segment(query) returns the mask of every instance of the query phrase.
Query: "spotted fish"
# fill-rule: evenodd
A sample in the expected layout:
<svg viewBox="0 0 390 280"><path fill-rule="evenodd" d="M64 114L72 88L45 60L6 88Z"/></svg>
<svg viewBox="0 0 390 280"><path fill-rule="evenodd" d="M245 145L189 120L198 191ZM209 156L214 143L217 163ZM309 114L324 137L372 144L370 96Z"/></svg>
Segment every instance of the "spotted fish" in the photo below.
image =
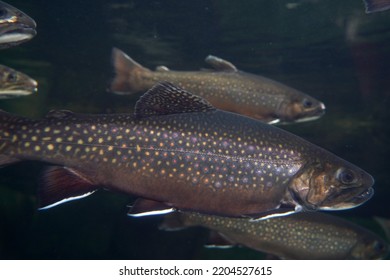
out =
<svg viewBox="0 0 390 280"><path fill-rule="evenodd" d="M242 245L252 249L271 254L284 259L383 259L389 252L389 245L381 238L374 233L344 219L317 212L303 212L285 217L281 217L254 222L244 218L231 218L188 212L178 212L166 216L164 221L160 228L167 230L176 230L192 226L202 226L212 230L209 247L216 247L227 248L236 245Z"/></svg>
<svg viewBox="0 0 390 280"><path fill-rule="evenodd" d="M29 95L37 91L37 82L33 79L26 75L9 67L0 64L0 99L14 98L15 97Z"/></svg>
<svg viewBox="0 0 390 280"><path fill-rule="evenodd" d="M163 81L171 82L183 88L206 99L214 106L220 109L237 113L270 123L284 123L299 122L316 119L324 114L325 107L323 103L299 91L267 78L240 71L230 62L211 55L206 58L206 62L216 70L192 71L170 71L167 67L161 66L152 71L140 65L118 49L113 48L113 62L116 75L109 90L118 94L129 94L150 89L156 82Z"/></svg>
<svg viewBox="0 0 390 280"><path fill-rule="evenodd" d="M97 115L77 114L67 111L53 111L41 120L33 120L0 112L0 166L22 160L40 160L56 165L47 171L40 194L40 207L46 207L89 194L101 187L142 197L130 209L130 215L165 213L176 210L190 210L233 217L248 216L256 218L304 209L344 209L357 206L368 200L372 194L373 178L363 170L308 142L283 130L241 115L219 110L203 99L169 83L160 83L144 94L136 104L134 115L130 114Z"/></svg>
<svg viewBox="0 0 390 280"><path fill-rule="evenodd" d="M0 49L11 47L27 41L33 38L36 34L36 25L35 21L26 14L14 7L0 0Z"/></svg>

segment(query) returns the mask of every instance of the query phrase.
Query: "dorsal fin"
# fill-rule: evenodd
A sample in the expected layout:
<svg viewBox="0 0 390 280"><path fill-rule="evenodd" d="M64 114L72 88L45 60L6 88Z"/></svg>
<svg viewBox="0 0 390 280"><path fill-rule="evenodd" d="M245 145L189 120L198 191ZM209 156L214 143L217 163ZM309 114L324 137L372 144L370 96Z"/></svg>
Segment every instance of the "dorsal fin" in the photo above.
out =
<svg viewBox="0 0 390 280"><path fill-rule="evenodd" d="M160 72L168 72L170 71L168 67L161 65L159 67L158 65L155 69L155 71Z"/></svg>
<svg viewBox="0 0 390 280"><path fill-rule="evenodd" d="M236 72L238 71L236 67L230 62L221 58L211 55L210 55L206 57L205 62L211 66L215 69L219 71Z"/></svg>
<svg viewBox="0 0 390 280"><path fill-rule="evenodd" d="M74 113L72 111L66 110L50 110L45 116L45 118L51 118L62 119L70 117L70 116L74 116Z"/></svg>
<svg viewBox="0 0 390 280"><path fill-rule="evenodd" d="M157 84L143 95L137 102L135 108L135 116L140 118L144 117L160 115L164 115L197 112L207 112L217 110L208 101L168 82L162 82Z"/></svg>

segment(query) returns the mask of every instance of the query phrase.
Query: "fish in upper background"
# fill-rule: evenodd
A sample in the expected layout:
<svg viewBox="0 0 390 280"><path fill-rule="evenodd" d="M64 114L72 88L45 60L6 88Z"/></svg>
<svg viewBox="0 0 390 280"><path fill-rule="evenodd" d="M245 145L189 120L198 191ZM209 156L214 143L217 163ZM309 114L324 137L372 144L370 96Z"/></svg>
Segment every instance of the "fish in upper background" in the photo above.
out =
<svg viewBox="0 0 390 280"><path fill-rule="evenodd" d="M373 13L383 11L390 9L390 0L363 0L364 3L366 8L366 13Z"/></svg>
<svg viewBox="0 0 390 280"><path fill-rule="evenodd" d="M209 247L218 247L225 248L237 245L242 245L252 249L271 254L284 259L383 259L389 254L389 245L381 238L372 232L346 220L334 216L316 212L303 212L285 217L281 217L254 222L244 218L232 218L215 216L189 212L178 212L167 215L160 228L166 230L176 230L192 226L202 226L211 230Z"/></svg>
<svg viewBox="0 0 390 280"><path fill-rule="evenodd" d="M136 216L167 213L177 210L189 210L226 216L262 218L271 215L282 215L303 209L320 210L337 210L355 207L367 201L373 194L373 178L363 170L312 144L279 128L236 114L219 110L203 99L169 83L160 83L144 94L137 103L134 114L91 115L74 113L67 111L52 111L44 119L34 120L12 115L3 111L0 114L0 166L24 160L39 160L59 166L48 168L40 194L40 207L44 208L75 198L83 197L101 187L141 197L130 210L129 215Z"/></svg>
<svg viewBox="0 0 390 280"><path fill-rule="evenodd" d="M171 71L166 67L158 66L154 72L140 65L119 49L113 48L113 63L116 75L110 86L110 91L119 94L128 94L148 90L156 83L162 81L168 81L206 99L216 108L241 114L269 123L288 123L299 122L317 119L325 113L325 107L323 103L299 91L280 83L264 77L240 71L230 62L211 55L206 58L206 62L216 70L190 71Z"/></svg>
<svg viewBox="0 0 390 280"><path fill-rule="evenodd" d="M9 67L0 64L0 99L5 99L17 97L22 96L29 95L37 91L37 82L33 79L26 75Z"/></svg>
<svg viewBox="0 0 390 280"><path fill-rule="evenodd" d="M33 38L36 34L36 25L35 21L26 14L14 7L0 0L0 49L8 48L19 44L27 41Z"/></svg>

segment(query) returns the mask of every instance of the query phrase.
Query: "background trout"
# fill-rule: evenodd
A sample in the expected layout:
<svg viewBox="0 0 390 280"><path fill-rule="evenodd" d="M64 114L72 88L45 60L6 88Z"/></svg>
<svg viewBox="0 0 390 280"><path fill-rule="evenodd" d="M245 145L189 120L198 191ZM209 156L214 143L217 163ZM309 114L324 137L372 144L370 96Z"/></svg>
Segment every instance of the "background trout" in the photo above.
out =
<svg viewBox="0 0 390 280"><path fill-rule="evenodd" d="M208 56L205 61L216 70L192 71L170 71L164 66L157 67L156 71L152 71L140 65L118 49L113 48L113 62L116 75L109 90L118 94L128 94L148 90L157 82L168 81L204 98L217 108L245 115L265 122L274 123L280 122L285 123L298 122L316 119L324 114L325 107L323 103L299 91L267 78L247 73L237 70L235 66L229 62L214 56Z"/></svg>
<svg viewBox="0 0 390 280"><path fill-rule="evenodd" d="M40 206L45 207L90 193L101 187L143 197L131 209L132 215L168 212L177 209L229 216L262 216L266 211L289 212L303 208L316 209L344 209L354 207L368 200L372 195L373 178L361 169L312 144L283 130L243 116L219 110L203 99L168 83L157 85L142 96L136 105L135 114L90 115L76 114L66 111L53 111L42 120L33 120L11 115L5 112L0 112L0 166L22 160L40 160L60 166L50 168L46 173L43 187L40 192Z"/></svg>
<svg viewBox="0 0 390 280"><path fill-rule="evenodd" d="M37 91L37 82L33 79L28 76L9 67L0 64L0 99L14 98L15 97L29 95Z"/></svg>
<svg viewBox="0 0 390 280"><path fill-rule="evenodd" d="M351 222L337 217L316 212L303 212L285 217L281 217L254 222L243 218L231 218L207 215L197 213L181 212L167 215L160 229L175 230L191 226L202 226L218 232L220 238L221 245L242 245L252 249L267 253L286 259L381 259L387 256L389 249L388 244L381 238L375 234Z"/></svg>
<svg viewBox="0 0 390 280"><path fill-rule="evenodd" d="M36 35L36 25L35 21L26 14L14 7L0 0L0 49L8 48L14 46L18 45L31 39Z"/></svg>

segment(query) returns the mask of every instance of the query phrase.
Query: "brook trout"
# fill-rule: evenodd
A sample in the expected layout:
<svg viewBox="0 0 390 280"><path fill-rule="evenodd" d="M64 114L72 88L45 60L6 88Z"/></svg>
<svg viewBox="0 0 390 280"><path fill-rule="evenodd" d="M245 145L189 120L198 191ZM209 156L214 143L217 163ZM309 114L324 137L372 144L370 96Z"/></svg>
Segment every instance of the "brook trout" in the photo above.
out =
<svg viewBox="0 0 390 280"><path fill-rule="evenodd" d="M36 25L35 21L26 14L14 7L0 0L0 49L6 48L14 46L31 39L36 35Z"/></svg>
<svg viewBox="0 0 390 280"><path fill-rule="evenodd" d="M351 208L366 202L373 194L373 178L363 170L312 144L283 130L241 115L219 110L203 99L169 83L160 83L143 95L136 104L134 115L128 114L95 115L77 114L67 111L53 111L41 120L33 120L0 112L0 166L22 160L35 160L44 161L58 166L49 168L44 179L45 183L40 191L40 207L46 207L91 193L100 187L143 197L130 210L131 215L165 213L179 209L234 217L249 216L257 218L270 214L283 214L305 209L329 209L334 210ZM278 213L267 213L274 210Z"/></svg>
<svg viewBox="0 0 390 280"><path fill-rule="evenodd" d="M150 89L156 82L167 81L177 85L184 89L204 98L217 108L241 114L269 123L284 123L299 122L316 119L323 115L325 111L325 107L323 103L299 91L267 78L237 70L232 63L214 56L208 56L205 61L216 70L192 71L170 71L167 67L159 66L156 71L152 71L140 65L118 49L113 48L113 62L116 75L111 85L110 91L119 94L129 94Z"/></svg>
<svg viewBox="0 0 390 280"><path fill-rule="evenodd" d="M202 226L218 233L210 236L215 239L210 241L212 245L224 247L236 245L242 245L252 249L271 254L284 259L381 259L387 256L390 246L381 238L375 234L347 220L317 212L303 212L285 217L281 217L254 222L244 218L231 218L208 215L204 215L197 213L181 212L167 215L160 229L175 230L191 226Z"/></svg>
<svg viewBox="0 0 390 280"><path fill-rule="evenodd" d="M29 95L37 91L37 82L25 74L22 73L4 65L0 65L0 99L14 98L15 97Z"/></svg>

